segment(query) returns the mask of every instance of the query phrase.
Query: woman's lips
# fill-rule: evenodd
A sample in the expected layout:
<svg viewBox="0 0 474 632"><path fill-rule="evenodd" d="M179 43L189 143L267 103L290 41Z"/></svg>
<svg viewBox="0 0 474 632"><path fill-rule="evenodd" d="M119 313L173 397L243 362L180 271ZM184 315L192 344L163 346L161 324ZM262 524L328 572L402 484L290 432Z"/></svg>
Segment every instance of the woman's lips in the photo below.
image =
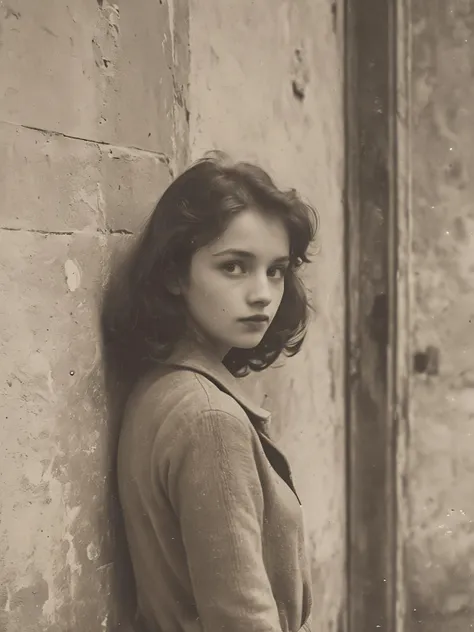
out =
<svg viewBox="0 0 474 632"><path fill-rule="evenodd" d="M238 319L248 328L254 330L261 330L265 328L268 324L269 320L268 316L263 315L259 316L256 316Z"/></svg>

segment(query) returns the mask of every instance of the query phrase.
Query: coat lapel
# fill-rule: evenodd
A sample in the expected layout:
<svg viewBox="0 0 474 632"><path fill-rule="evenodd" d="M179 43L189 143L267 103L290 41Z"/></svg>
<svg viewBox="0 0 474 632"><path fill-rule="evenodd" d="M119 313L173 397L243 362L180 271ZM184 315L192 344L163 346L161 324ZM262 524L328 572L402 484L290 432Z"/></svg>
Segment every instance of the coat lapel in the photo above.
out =
<svg viewBox="0 0 474 632"><path fill-rule="evenodd" d="M238 378L234 377L227 369L219 358L206 351L199 345L192 341L187 341L179 344L171 356L165 363L166 365L195 371L203 375L213 382L219 388L235 399L247 413L251 417L252 421L256 421L264 430L268 428L271 416L270 412L256 405L246 393L242 387L238 382Z"/></svg>

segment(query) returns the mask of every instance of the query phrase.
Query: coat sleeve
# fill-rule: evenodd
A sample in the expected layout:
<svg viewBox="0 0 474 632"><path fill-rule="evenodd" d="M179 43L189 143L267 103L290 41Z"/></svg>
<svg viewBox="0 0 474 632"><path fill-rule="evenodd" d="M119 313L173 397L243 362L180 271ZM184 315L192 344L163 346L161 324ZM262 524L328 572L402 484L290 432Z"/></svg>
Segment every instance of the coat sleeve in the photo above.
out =
<svg viewBox="0 0 474 632"><path fill-rule="evenodd" d="M263 523L263 494L257 468L251 427L248 423L225 412L212 410L203 413L183 430L178 432L168 456L167 479L166 483L170 500L179 521L197 610L204 632L282 632L277 607L263 561L262 527Z"/></svg>

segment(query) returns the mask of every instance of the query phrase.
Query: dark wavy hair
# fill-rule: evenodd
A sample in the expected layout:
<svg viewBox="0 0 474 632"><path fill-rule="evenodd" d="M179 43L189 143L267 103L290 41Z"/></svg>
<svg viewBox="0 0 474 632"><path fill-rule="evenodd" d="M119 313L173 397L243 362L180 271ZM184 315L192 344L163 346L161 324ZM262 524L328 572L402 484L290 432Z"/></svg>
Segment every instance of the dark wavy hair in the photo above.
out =
<svg viewBox="0 0 474 632"><path fill-rule="evenodd" d="M298 352L305 336L309 313L309 304L303 284L297 274L298 267L309 261L308 249L316 234L319 222L315 210L301 199L295 190L280 191L267 173L259 167L245 162L233 163L222 152L213 152L197 162L175 179L162 195L136 242L109 277L102 304L102 334L106 361L126 382L134 381L155 364L169 357L175 345L186 331L186 308L182 298L169 291L170 279L186 278L194 252L220 236L236 213L251 207L282 220L288 232L290 244L290 265L285 277L283 298L274 319L259 345L251 349L232 348L223 362L234 375L241 376L267 368L283 353L290 356Z"/></svg>

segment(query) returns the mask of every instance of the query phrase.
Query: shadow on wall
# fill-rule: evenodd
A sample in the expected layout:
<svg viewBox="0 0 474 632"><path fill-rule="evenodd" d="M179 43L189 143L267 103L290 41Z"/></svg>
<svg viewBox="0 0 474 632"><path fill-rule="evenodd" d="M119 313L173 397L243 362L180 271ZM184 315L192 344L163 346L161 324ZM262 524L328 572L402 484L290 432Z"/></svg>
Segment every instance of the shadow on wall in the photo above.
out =
<svg viewBox="0 0 474 632"><path fill-rule="evenodd" d="M117 455L123 407L126 401L125 390L112 372L107 370L107 363L103 362L90 373L88 380L88 389L95 393L99 384L105 394L105 407L102 398L96 404L104 417L104 424L106 428L106 436L104 440L104 459L103 464L105 480L103 491L104 503L98 526L99 534L102 545L101 556L103 560L103 566L110 569L106 586L104 588L104 596L107 600L107 629L112 631L131 632L141 632L141 629L134 620L136 609L136 590L132 565L128 549L118 491L117 464Z"/></svg>
<svg viewBox="0 0 474 632"><path fill-rule="evenodd" d="M120 369L120 361L116 356L116 350L110 336L110 316L112 312L108 291L112 288L106 285L99 310L100 329L102 348L102 362L98 370L102 375L94 377L103 387L105 395L105 410L107 430L104 467L106 468L104 522L102 532L105 542L105 556L111 563L111 571L109 581L108 629L126 632L141 632L140 626L135 620L136 606L137 602L135 581L125 533L125 527L119 499L117 469L117 453L123 412L130 390L130 384L126 383Z"/></svg>
<svg viewBox="0 0 474 632"><path fill-rule="evenodd" d="M124 632L140 632L134 617L136 609L136 590L131 560L129 555L125 532L125 528L118 493L117 466L117 459L118 443L123 409L126 399L125 390L110 371L105 371L104 379L107 402L107 429L105 501L105 520L104 531L107 535L108 557L112 563L111 567L108 621L112 630L120 629Z"/></svg>

